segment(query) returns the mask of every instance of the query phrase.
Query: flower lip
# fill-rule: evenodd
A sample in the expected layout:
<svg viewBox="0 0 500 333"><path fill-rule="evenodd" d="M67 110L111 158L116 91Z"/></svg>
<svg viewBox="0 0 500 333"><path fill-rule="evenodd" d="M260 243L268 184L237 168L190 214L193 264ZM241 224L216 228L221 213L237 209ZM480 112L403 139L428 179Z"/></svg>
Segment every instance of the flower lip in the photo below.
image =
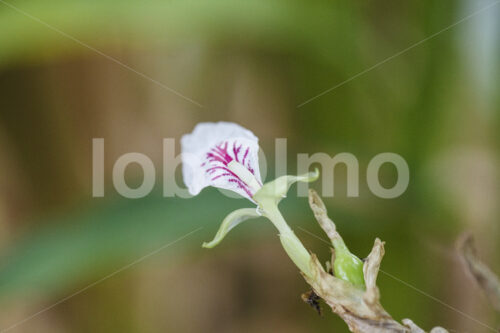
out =
<svg viewBox="0 0 500 333"><path fill-rule="evenodd" d="M253 201L252 197L262 185L258 161L258 138L250 131L234 123L220 122L218 123L201 123L196 126L192 133L183 136L181 140L183 167L183 176L185 184L192 195L197 195L204 187L211 186L231 190Z"/></svg>

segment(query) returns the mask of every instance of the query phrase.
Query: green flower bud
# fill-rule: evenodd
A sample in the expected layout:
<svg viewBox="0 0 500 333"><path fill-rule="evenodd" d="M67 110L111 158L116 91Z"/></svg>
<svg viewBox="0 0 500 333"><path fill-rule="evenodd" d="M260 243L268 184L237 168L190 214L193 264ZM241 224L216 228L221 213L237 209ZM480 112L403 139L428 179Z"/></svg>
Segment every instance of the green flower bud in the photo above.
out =
<svg viewBox="0 0 500 333"><path fill-rule="evenodd" d="M330 239L335 250L333 262L333 270L336 277L343 280L351 283L355 286L364 289L365 285L363 270L363 262L357 257L350 252L339 233L336 231L336 227L333 221L328 217L326 208L323 202L319 196L314 190L309 190L309 203L318 222Z"/></svg>
<svg viewBox="0 0 500 333"><path fill-rule="evenodd" d="M356 256L350 252L341 239L340 239L333 242L334 247L335 251L335 258L333 262L333 268L335 276L343 280L351 283L355 286L359 288L365 288L365 284L363 270L363 262Z"/></svg>

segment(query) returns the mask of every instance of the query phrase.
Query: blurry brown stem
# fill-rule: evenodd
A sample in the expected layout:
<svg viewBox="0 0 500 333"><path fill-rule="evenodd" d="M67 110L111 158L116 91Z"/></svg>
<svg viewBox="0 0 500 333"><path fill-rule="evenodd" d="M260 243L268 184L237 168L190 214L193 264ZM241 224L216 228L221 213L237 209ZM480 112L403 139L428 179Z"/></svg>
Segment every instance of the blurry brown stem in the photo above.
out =
<svg viewBox="0 0 500 333"><path fill-rule="evenodd" d="M494 308L498 311L500 311L500 281L497 275L491 271L489 267L480 260L477 255L473 237L470 233L466 233L461 236L457 242L457 249L466 270L483 291L486 296Z"/></svg>

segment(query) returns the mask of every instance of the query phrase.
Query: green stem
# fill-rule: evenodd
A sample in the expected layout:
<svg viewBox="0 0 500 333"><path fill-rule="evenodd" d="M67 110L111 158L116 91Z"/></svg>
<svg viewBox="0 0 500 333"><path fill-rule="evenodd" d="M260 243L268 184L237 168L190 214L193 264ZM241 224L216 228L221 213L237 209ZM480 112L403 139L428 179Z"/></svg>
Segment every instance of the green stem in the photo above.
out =
<svg viewBox="0 0 500 333"><path fill-rule="evenodd" d="M267 201L259 203L264 212L264 214L275 226L279 231L279 236L283 247L288 255L298 268L308 277L312 277L312 273L310 267L311 257L309 253L286 222L274 201Z"/></svg>

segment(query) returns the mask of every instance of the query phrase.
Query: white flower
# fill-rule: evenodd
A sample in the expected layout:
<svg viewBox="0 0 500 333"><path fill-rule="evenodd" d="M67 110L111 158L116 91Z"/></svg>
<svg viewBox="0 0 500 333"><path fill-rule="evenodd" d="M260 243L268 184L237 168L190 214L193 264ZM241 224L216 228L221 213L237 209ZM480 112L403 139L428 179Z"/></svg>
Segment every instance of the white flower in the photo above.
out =
<svg viewBox="0 0 500 333"><path fill-rule="evenodd" d="M191 195L197 195L205 187L212 186L233 191L253 201L252 197L262 186L258 160L258 153L259 149L258 138L250 131L234 123L220 122L216 123L200 123L194 128L193 132L182 137L181 144L183 167L183 179Z"/></svg>
<svg viewBox="0 0 500 333"><path fill-rule="evenodd" d="M277 205L285 196L290 186L296 182L310 182L316 180L319 175L318 171L298 176L283 176L263 185L261 179L258 162L258 138L250 131L234 123L221 122L217 123L201 123L196 126L192 133L182 136L181 142L184 182L192 195L197 195L204 187L211 186L231 190L249 199L256 204L258 208L243 208L230 213L223 221L214 239L210 242L204 243L202 247L211 248L220 243L233 228L245 221L263 216L269 219L278 229L281 242L285 250L293 261L306 276L311 276L310 265L310 255L288 225L279 211Z"/></svg>

